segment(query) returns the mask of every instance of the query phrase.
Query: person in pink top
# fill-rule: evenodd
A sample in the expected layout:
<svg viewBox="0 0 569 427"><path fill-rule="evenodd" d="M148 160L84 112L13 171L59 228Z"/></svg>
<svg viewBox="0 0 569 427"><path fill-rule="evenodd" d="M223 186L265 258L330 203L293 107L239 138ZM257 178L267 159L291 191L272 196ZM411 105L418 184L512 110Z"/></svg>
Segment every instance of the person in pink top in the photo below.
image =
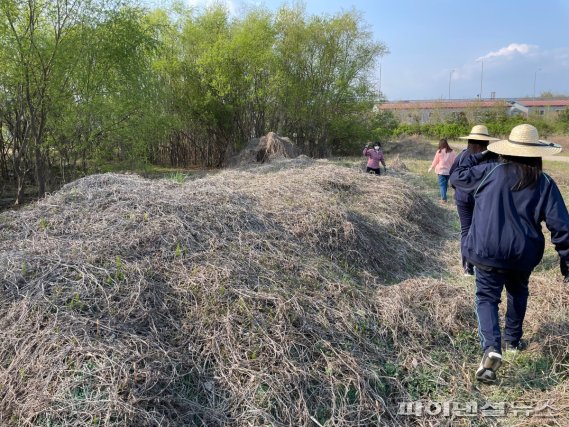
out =
<svg viewBox="0 0 569 427"><path fill-rule="evenodd" d="M376 175L380 175L380 168L379 164L381 163L384 168L384 172L386 172L386 165L384 159L383 153L379 142L375 142L372 150L369 143L364 149L362 154L368 158L366 172L371 173L375 173Z"/></svg>
<svg viewBox="0 0 569 427"><path fill-rule="evenodd" d="M439 145L433 161L428 171L429 173L434 167L436 172L438 175L438 181L441 197L441 203L447 203L447 195L448 183L450 175L450 169L456 158L456 154L448 144L446 138L444 138L439 141Z"/></svg>

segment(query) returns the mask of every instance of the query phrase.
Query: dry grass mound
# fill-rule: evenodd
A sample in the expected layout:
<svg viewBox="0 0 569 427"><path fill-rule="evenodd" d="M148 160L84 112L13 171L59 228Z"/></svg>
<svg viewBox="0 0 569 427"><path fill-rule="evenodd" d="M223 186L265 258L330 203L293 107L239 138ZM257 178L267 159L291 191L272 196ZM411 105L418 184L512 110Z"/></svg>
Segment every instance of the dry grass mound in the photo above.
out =
<svg viewBox="0 0 569 427"><path fill-rule="evenodd" d="M392 312L396 306L381 294L381 283L407 278L418 269L431 269L437 241L446 236L435 218L443 212L394 176L378 178L322 162L300 159L247 171L235 170L184 183L146 180L136 176L110 174L90 176L70 184L35 205L0 215L0 424L8 426L181 426L308 425L333 419L333 425L366 425L394 420L392 400L405 391L400 381L385 372L385 364L394 358ZM433 327L448 334L449 313L441 315ZM444 300L456 292L442 287L436 294Z"/></svg>
<svg viewBox="0 0 569 427"><path fill-rule="evenodd" d="M425 160L429 160L434 157L436 150L436 145L432 145L430 141L420 136L413 136L409 137L406 137L394 142L387 142L383 144L384 151L386 155L391 157L398 155L404 157ZM454 143L449 144L454 148Z"/></svg>
<svg viewBox="0 0 569 427"><path fill-rule="evenodd" d="M241 150L238 154L229 160L228 164L234 167L269 162L280 159L288 159L298 157L299 151L295 144L287 137L283 137L273 132L269 132L268 134L259 138L252 138L249 142L246 147Z"/></svg>
<svg viewBox="0 0 569 427"><path fill-rule="evenodd" d="M485 396L472 382L472 369L479 355L471 291L438 278L447 259L439 251L447 245L444 212L395 175L375 177L356 170L302 157L243 170L232 170L184 183L146 180L136 176L109 174L86 177L64 187L61 191L21 210L0 214L0 426L390 426L439 424L434 419L397 416L399 402L421 399L484 400ZM503 390L530 398L545 397L556 405L568 402L565 381L568 357L567 302L553 287L543 271L530 285L537 293L530 301L527 329L529 338L540 343L525 359L505 365Z"/></svg>

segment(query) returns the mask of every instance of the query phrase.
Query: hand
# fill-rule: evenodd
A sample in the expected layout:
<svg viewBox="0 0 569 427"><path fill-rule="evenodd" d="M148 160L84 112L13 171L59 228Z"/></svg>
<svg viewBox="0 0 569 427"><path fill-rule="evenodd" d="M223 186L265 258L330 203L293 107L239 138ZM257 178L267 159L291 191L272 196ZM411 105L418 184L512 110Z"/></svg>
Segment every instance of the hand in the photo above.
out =
<svg viewBox="0 0 569 427"><path fill-rule="evenodd" d="M429 167L428 172L431 172L432 171L432 167Z"/></svg>
<svg viewBox="0 0 569 427"><path fill-rule="evenodd" d="M475 155L475 159L476 158L478 162L483 161L489 158L493 153L488 150L485 150Z"/></svg>
<svg viewBox="0 0 569 427"><path fill-rule="evenodd" d="M386 174L387 170L386 166L384 166L384 167L384 171Z"/></svg>

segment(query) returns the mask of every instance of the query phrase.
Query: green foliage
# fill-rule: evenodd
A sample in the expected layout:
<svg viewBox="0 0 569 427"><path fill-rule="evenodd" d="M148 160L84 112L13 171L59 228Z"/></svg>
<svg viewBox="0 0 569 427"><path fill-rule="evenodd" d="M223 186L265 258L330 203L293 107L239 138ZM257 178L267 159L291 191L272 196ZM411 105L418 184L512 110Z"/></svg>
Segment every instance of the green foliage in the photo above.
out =
<svg viewBox="0 0 569 427"><path fill-rule="evenodd" d="M421 134L431 138L439 139L440 138L457 138L469 133L470 129L470 125L457 123L430 123L428 124L400 124L393 132L393 136L400 136L417 134Z"/></svg>
<svg viewBox="0 0 569 427"><path fill-rule="evenodd" d="M557 125L559 131L563 133L569 133L569 108L565 108L567 109L561 111L558 116Z"/></svg>
<svg viewBox="0 0 569 427"><path fill-rule="evenodd" d="M359 147L362 142L370 138L373 122L369 114L377 98L369 77L377 58L387 52L384 45L372 41L371 34L363 27L360 16L355 13L342 13L330 18L322 17L305 18L303 9L283 7L277 15L275 25L278 35L276 49L277 65L277 85L275 92L285 118L279 125L279 131L288 134L297 134L307 146L310 154L318 154L323 151L344 152L354 139Z"/></svg>
<svg viewBox="0 0 569 427"><path fill-rule="evenodd" d="M72 310L77 311L81 311L85 310L87 306L80 298L80 297L79 293L75 293L71 299L67 302L67 307Z"/></svg>
<svg viewBox="0 0 569 427"><path fill-rule="evenodd" d="M114 278L116 282L120 282L124 280L125 278L123 263L120 257L117 255L115 258L115 268L116 266Z"/></svg>
<svg viewBox="0 0 569 427"><path fill-rule="evenodd" d="M28 266L25 260L21 262L21 273L24 277L28 274L29 270Z"/></svg>
<svg viewBox="0 0 569 427"><path fill-rule="evenodd" d="M493 135L506 136L514 125L527 121L536 125L543 137L556 132L569 132L569 109L554 118L508 116L503 112L480 110L469 121L463 113L450 116L443 123L421 124L417 114L411 124L400 123L390 111L372 112L372 106L382 99L371 81L376 62L388 49L374 39L361 15L354 10L333 15L310 16L302 6L283 6L274 14L262 8L251 8L241 17L232 17L226 8L218 4L198 12L176 1L169 10L140 8L121 0L78 0L70 3L65 0L0 0L0 120L1 144L0 170L11 173L20 184L18 199L24 196L23 186L33 175L41 196L49 181L63 182L94 171L104 170L106 164L125 165L127 169L153 163L177 167L222 165L229 154L238 150L252 137L258 137L272 130L294 139L306 155L353 154L367 141L412 134L423 134L432 138L454 138L466 134L474 123L485 123Z"/></svg>
<svg viewBox="0 0 569 427"><path fill-rule="evenodd" d="M443 373L434 368L427 366L419 367L409 372L404 380L406 387L406 389L413 400L417 400L435 396L438 391L441 378Z"/></svg>
<svg viewBox="0 0 569 427"><path fill-rule="evenodd" d="M505 138L509 134L513 127L523 123L529 123L533 125L538 129L540 136L545 138L555 133L569 133L569 110L561 111L555 120L537 115L530 115L528 118L520 115L509 116L505 111L482 111L475 115L473 122L469 122L465 114L454 114L448 117L445 122L421 124L417 122L411 123L401 123L392 130L391 134L396 137L408 135L423 135L427 137L436 139L445 137L448 138L457 138L468 134L471 128L475 124L485 124L488 128L490 134L499 137Z"/></svg>
<svg viewBox="0 0 569 427"><path fill-rule="evenodd" d="M459 126L466 126L466 128L469 124L468 120L465 113L463 112L453 112L446 118L445 122L448 124L453 124Z"/></svg>
<svg viewBox="0 0 569 427"><path fill-rule="evenodd" d="M178 258L182 256L182 249L179 243L177 243L177 245L175 249L175 257Z"/></svg>
<svg viewBox="0 0 569 427"><path fill-rule="evenodd" d="M187 175L178 171L175 172L169 175L169 179L173 181L178 183L182 183L186 181Z"/></svg>
<svg viewBox="0 0 569 427"><path fill-rule="evenodd" d="M157 76L151 71L151 61L157 46L152 27L148 23L142 10L128 6L119 0L80 0L70 3L64 0L45 1L33 0L22 2L14 0L0 0L0 7L0 121L2 128L4 149L13 153L14 173L22 183L32 167L40 195L44 193L53 169L48 165L57 165L64 181L86 171L87 161L93 159L113 160L129 158L147 158L151 139L160 131L156 105L158 101ZM4 169L10 166L7 159L2 159ZM154 126L145 126L149 121Z"/></svg>
<svg viewBox="0 0 569 427"><path fill-rule="evenodd" d="M38 229L42 231L44 231L48 229L49 225L49 223L46 218L41 218L38 224Z"/></svg>
<svg viewBox="0 0 569 427"><path fill-rule="evenodd" d="M395 115L390 111L385 110L381 110L376 113L372 115L371 124L371 140L385 140L389 138L395 131L399 125L399 121Z"/></svg>
<svg viewBox="0 0 569 427"><path fill-rule="evenodd" d="M361 15L354 11L342 12L332 16L309 16L302 6L284 6L275 14L261 8L252 8L242 17L231 17L226 7L215 5L198 14L180 3L170 10L147 10L119 0L31 1L0 0L0 121L5 141L2 150L14 157L0 158L2 170L13 169L21 183L33 171L41 194L49 180L65 181L93 171L93 165L118 164L140 165L151 162L176 166L200 165L217 166L223 164L227 154L236 151L252 137L258 137L272 131L294 138L307 154L351 153L366 140L387 138L398 124L391 113L371 113L378 96L371 79L377 59L388 51L384 45L374 40Z"/></svg>
<svg viewBox="0 0 569 427"><path fill-rule="evenodd" d="M421 126L417 123L410 124L406 123L401 123L392 132L393 136L399 137L407 135L412 135L421 134Z"/></svg>

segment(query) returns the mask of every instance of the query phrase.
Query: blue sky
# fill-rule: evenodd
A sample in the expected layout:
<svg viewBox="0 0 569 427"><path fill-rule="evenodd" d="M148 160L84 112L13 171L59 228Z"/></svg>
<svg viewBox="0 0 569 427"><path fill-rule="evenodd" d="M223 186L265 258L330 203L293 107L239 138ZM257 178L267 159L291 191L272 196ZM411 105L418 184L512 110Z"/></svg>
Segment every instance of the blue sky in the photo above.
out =
<svg viewBox="0 0 569 427"><path fill-rule="evenodd" d="M379 86L381 75L381 90L389 100L449 98L449 81L451 98L473 98L479 95L482 87L482 98L489 98L494 91L496 97L509 98L538 95L545 91L569 95L569 0L375 0L365 1L318 0L304 2L308 14L332 15L342 11L354 9L361 12L376 40L385 43L390 52L378 62L375 78ZM238 15L251 6L263 6L276 11L280 6L291 2L275 0L216 0L226 5L233 14ZM213 3L215 0L184 0L190 5L200 7Z"/></svg>

